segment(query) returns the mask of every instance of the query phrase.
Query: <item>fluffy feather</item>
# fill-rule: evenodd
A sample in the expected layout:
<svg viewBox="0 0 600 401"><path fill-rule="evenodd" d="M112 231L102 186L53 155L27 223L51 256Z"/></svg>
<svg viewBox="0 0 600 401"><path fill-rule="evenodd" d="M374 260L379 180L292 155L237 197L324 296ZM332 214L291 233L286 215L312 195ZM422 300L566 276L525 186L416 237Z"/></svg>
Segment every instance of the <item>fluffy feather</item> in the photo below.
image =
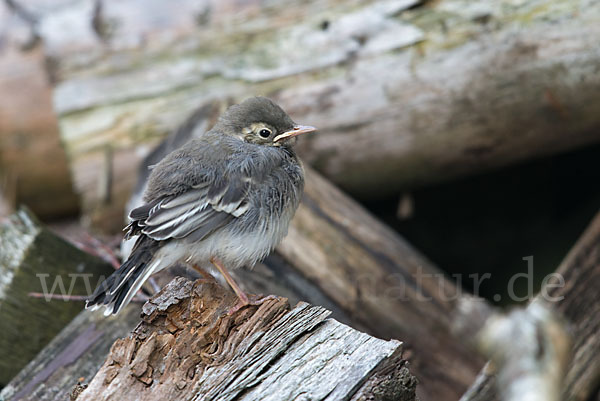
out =
<svg viewBox="0 0 600 401"><path fill-rule="evenodd" d="M264 122L282 132L293 127L294 123L277 105L265 98L254 98L229 109L212 130L166 156L151 172L144 197L145 204L131 211L126 237L139 236L129 259L95 291L86 304L90 308L106 305L108 314L116 313L126 305L150 275L179 261L183 261L206 268L210 265L210 258L217 257L229 268L236 268L246 265L251 266L268 254L286 235L289 223L298 206L304 183L302 166L291 147L292 142L275 146L245 142L238 134L243 128L257 122Z"/></svg>

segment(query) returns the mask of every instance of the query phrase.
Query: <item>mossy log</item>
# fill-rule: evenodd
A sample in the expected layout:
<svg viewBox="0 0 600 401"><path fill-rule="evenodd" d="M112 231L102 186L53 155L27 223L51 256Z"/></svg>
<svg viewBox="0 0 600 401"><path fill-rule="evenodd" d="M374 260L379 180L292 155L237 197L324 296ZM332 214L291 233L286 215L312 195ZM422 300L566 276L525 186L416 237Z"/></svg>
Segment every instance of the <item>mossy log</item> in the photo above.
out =
<svg viewBox="0 0 600 401"><path fill-rule="evenodd" d="M107 225L107 215L120 224L120 213L134 182L135 163L150 146L180 123L191 110L215 100L223 104L259 93L273 97L299 122L317 126L322 132L302 141L301 156L328 178L353 195L371 198L397 194L400 189L497 167L599 141L600 110L596 99L600 83L600 74L592 67L600 62L597 44L600 40L600 6L594 2L546 0L468 2L461 0L422 1L416 0L374 1L313 0L301 3L289 1L267 2L225 0L217 3L186 0L166 3L152 2L140 7L137 0L78 0L67 6L38 7L26 1L13 0L27 15L44 48L54 85L54 104L59 116L62 138L68 151L76 189L82 195L85 212L105 214L96 221Z"/></svg>
<svg viewBox="0 0 600 401"><path fill-rule="evenodd" d="M52 296L88 295L101 279L114 271L111 265L74 247L44 227L27 210L23 209L13 215L0 226L0 334L0 383L5 384L16 374L62 329L72 320L83 307L83 302L77 302L52 299ZM29 296L29 292L35 292L45 295L39 299Z"/></svg>

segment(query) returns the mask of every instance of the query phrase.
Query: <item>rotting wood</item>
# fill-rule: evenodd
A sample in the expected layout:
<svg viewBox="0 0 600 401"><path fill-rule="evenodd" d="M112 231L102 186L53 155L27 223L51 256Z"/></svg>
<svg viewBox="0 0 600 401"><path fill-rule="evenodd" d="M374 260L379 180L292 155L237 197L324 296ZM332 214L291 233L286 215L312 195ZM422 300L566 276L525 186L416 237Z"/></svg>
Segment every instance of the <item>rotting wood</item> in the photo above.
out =
<svg viewBox="0 0 600 401"><path fill-rule="evenodd" d="M116 340L106 361L89 385L77 397L77 401L94 400L258 400L281 401L299 398L337 400L351 398L364 381L376 373L381 374L380 366L393 363L405 366L400 357L401 342L378 340L326 317L331 313L323 308L301 303L290 310L286 299L269 300L258 307L247 307L232 316L227 316L227 310L237 303L236 296L214 282L203 280L192 282L183 278L176 278L142 308L142 320L130 337ZM394 399L415 399L415 381L405 369L397 380L379 387L380 391L396 391Z"/></svg>
<svg viewBox="0 0 600 401"><path fill-rule="evenodd" d="M494 372L498 394L502 401L561 401L564 377L571 353L570 340L565 324L549 307L547 303L539 300L534 301L525 308L517 308L505 314L495 311L481 299L473 297L461 299L459 305L460 314L456 317L455 325L458 335L469 340L476 349L491 360L486 368L487 372Z"/></svg>

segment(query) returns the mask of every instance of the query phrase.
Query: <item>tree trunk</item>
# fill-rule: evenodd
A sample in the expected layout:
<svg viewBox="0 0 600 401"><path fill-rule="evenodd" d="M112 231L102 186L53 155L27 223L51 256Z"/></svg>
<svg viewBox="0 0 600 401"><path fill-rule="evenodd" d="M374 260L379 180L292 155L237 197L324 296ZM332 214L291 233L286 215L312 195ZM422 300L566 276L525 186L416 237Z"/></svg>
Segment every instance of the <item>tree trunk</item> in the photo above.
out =
<svg viewBox="0 0 600 401"><path fill-rule="evenodd" d="M600 319L600 298L597 293L600 286L600 212L592 221L584 233L568 254L556 271L564 281L562 286L559 281L550 281L542 290L536 301L544 304L566 320L569 333L571 337L572 347L570 354L572 358L568 365L562 388L562 399L569 401L589 400L597 389L600 381ZM478 379L461 401L489 401L498 399L495 376L482 371Z"/></svg>
<svg viewBox="0 0 600 401"><path fill-rule="evenodd" d="M66 7L35 8L24 1L13 0L33 16L32 23L43 44L55 82L54 105L59 114L62 138L70 154L71 170L86 211L118 217L132 186L135 163L146 148L179 124L190 111L210 102L262 94L276 98L298 122L316 125L322 132L300 142L301 156L343 189L366 198L398 193L399 189L497 167L599 141L600 108L595 100L600 86L600 75L592 66L600 63L596 45L600 40L600 6L593 2L546 0L467 2L456 0L421 2L417 0L375 1L314 0L307 2L200 2L180 0L175 4L155 2L138 7L138 1L79 0Z"/></svg>
<svg viewBox="0 0 600 401"><path fill-rule="evenodd" d="M20 210L0 226L0 333L0 383L5 384L27 364L67 323L71 321L82 308L83 302L68 302L50 299L52 294L62 296L85 294L100 280L112 273L113 269L109 264L74 247L40 225L36 219L25 210ZM43 294L43 298L34 298L28 295L31 291Z"/></svg>

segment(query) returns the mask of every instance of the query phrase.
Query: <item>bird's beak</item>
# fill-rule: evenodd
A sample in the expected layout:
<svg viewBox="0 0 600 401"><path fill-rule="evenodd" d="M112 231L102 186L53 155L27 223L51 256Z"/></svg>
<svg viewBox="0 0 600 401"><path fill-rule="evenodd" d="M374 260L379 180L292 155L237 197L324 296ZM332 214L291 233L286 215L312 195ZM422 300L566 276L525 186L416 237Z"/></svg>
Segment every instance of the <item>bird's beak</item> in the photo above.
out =
<svg viewBox="0 0 600 401"><path fill-rule="evenodd" d="M273 141L276 142L296 136L302 134L314 132L318 129L314 128L316 127L299 125L294 127L292 130L287 131L275 137Z"/></svg>

